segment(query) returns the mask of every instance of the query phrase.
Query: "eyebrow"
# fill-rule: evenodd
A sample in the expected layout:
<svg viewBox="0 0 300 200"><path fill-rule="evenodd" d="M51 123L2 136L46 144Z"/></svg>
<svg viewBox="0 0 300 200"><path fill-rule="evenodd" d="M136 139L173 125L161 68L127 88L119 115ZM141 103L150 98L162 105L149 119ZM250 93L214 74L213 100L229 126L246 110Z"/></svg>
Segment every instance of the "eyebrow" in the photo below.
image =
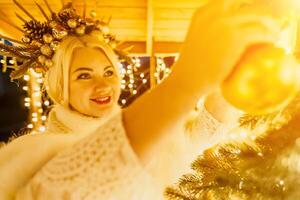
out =
<svg viewBox="0 0 300 200"><path fill-rule="evenodd" d="M109 68L113 68L114 67L110 65L108 66L107 66L103 69L105 70Z"/></svg>
<svg viewBox="0 0 300 200"><path fill-rule="evenodd" d="M75 72L83 70L88 71L94 71L90 68L82 67L77 69L72 73L76 73Z"/></svg>
<svg viewBox="0 0 300 200"><path fill-rule="evenodd" d="M80 71L84 71L82 70L87 71L93 71L91 68L83 67L76 69L73 73ZM110 65L108 66L107 66L103 69L106 70L109 68L113 68L114 67Z"/></svg>

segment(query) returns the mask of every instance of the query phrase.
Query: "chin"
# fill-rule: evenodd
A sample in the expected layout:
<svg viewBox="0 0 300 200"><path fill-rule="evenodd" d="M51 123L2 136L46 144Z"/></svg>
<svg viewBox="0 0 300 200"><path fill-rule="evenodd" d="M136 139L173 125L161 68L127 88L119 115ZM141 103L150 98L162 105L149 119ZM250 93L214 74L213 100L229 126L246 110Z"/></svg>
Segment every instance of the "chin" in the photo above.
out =
<svg viewBox="0 0 300 200"><path fill-rule="evenodd" d="M102 109L97 108L93 109L92 112L93 113L92 116L97 117L101 117L110 116L108 115L112 113L116 110L117 106L118 105L113 106L115 105L110 105L112 106L109 106L105 108L100 108Z"/></svg>

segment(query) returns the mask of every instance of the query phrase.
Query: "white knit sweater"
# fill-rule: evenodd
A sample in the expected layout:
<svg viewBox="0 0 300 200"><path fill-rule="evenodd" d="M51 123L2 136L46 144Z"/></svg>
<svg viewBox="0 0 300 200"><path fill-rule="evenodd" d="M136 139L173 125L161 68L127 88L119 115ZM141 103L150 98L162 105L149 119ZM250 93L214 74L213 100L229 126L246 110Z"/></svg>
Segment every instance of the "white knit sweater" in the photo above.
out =
<svg viewBox="0 0 300 200"><path fill-rule="evenodd" d="M50 115L48 129L46 134L33 136L17 140L0 151L0 189L1 199L37 200L35 199L52 200L68 199L73 200L91 199L120 200L156 200L163 199L163 191L165 186L176 181L179 176L188 171L190 162L209 144L212 137L215 143L220 137L215 135L222 135L228 130L227 126L218 122L203 108L198 114L196 121L199 121L192 134L199 134L200 137L192 137L192 140L184 134L183 129L176 130L172 137L166 144L160 155L154 155L152 161L146 166L141 166L127 138L122 122L122 115L120 110L103 120L88 118L57 106ZM12 162L8 160L8 154L19 158ZM16 150L21 153L26 145L25 154L15 154ZM6 174L4 178L1 177Z"/></svg>

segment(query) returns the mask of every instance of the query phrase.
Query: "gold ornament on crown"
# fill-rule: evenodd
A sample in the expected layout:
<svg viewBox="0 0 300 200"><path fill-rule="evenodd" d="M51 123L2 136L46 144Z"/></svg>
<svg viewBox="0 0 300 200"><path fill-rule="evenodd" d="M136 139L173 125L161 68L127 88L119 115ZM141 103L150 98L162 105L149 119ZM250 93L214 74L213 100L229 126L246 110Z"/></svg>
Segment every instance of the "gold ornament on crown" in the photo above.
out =
<svg viewBox="0 0 300 200"><path fill-rule="evenodd" d="M85 7L83 16L78 15L71 2L64 5L61 10L57 13L53 11L46 0L44 0L47 7L51 15L48 16L42 6L36 3L37 7L46 19L46 21L44 22L37 21L18 1L14 0L12 1L30 18L30 22L24 19L19 15L15 14L24 22L22 30L13 24L10 24L23 32L23 36L20 41L1 35L0 38L10 41L18 45L12 46L4 44L0 44L0 55L14 57L21 63L10 75L12 80L21 78L30 68L39 71L46 72L53 64L52 58L61 41L66 37L71 35L74 36L82 36L90 33L93 31L100 31L105 42L110 45L113 50L119 57L120 61L125 61L129 63L133 63L127 52L116 48L119 41L117 41L114 35L107 31L109 22L95 19L93 14L90 19L85 17Z"/></svg>

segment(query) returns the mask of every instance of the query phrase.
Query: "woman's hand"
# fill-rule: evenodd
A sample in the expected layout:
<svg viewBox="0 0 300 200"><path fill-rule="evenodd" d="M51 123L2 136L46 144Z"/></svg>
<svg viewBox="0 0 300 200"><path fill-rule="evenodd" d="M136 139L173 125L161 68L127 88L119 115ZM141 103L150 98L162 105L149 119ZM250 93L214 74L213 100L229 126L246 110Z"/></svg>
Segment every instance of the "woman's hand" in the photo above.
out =
<svg viewBox="0 0 300 200"><path fill-rule="evenodd" d="M214 1L197 10L192 20L187 36L177 63L172 72L189 77L186 87L207 87L211 89L211 87L218 87L225 78L230 72L244 51L249 45L257 43L267 43L265 42L275 43L278 38L278 34L281 28L280 23L279 16L275 16L274 12L271 7L267 6L261 2L266 2L266 0L260 0L259 3L249 3L249 1L223 0Z"/></svg>

